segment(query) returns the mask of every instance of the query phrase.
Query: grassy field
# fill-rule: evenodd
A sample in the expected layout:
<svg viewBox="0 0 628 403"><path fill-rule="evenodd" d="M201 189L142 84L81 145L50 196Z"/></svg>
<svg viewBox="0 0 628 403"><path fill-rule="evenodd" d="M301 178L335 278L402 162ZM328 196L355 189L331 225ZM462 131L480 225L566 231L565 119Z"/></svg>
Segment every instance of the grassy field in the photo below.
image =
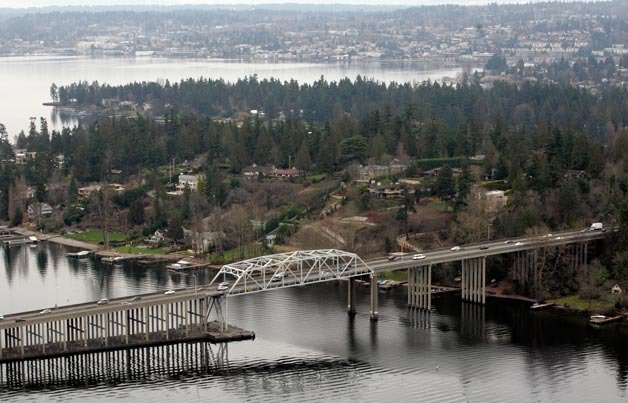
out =
<svg viewBox="0 0 628 403"><path fill-rule="evenodd" d="M143 248L135 246L122 246L114 249L114 250L121 253L138 254L153 254L158 255L165 254L169 251L161 248Z"/></svg>
<svg viewBox="0 0 628 403"><path fill-rule="evenodd" d="M407 281L407 271L403 270L398 270L396 271L383 273L380 275L380 279L399 281Z"/></svg>
<svg viewBox="0 0 628 403"><path fill-rule="evenodd" d="M91 230L78 233L67 234L66 237L77 240L90 243L97 244L103 243L103 235L102 231L98 230ZM109 240L115 242L120 242L128 240L128 234L121 232L113 231L109 233Z"/></svg>
<svg viewBox="0 0 628 403"><path fill-rule="evenodd" d="M238 248L233 249L229 250L223 252L223 256L222 258L215 253L211 255L210 260L211 262L220 263L226 263L238 261L247 259L263 255L266 253L262 247L258 244L248 244L243 247L243 255L242 257Z"/></svg>
<svg viewBox="0 0 628 403"><path fill-rule="evenodd" d="M446 211L446 206L445 202L442 201L437 199L433 199L428 205L428 207L437 211L443 212ZM448 208L447 206L447 211L453 211L453 209L450 205Z"/></svg>
<svg viewBox="0 0 628 403"><path fill-rule="evenodd" d="M584 311L589 309L589 301L585 299L581 299L578 295L571 295L569 296L547 301L554 303L558 305L566 305L573 308ZM591 309L594 311L607 311L613 308L614 303L603 299L593 299L591 302Z"/></svg>

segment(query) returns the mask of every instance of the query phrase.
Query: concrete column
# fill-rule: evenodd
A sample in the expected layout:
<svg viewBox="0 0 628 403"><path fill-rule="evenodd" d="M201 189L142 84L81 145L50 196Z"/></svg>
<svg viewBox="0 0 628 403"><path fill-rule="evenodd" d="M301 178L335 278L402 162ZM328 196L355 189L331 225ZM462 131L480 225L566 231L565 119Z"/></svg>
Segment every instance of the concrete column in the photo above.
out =
<svg viewBox="0 0 628 403"><path fill-rule="evenodd" d="M371 293L370 298L371 308L370 313L370 317L371 321L378 321L378 289L377 282L375 274L371 274L370 283L370 291Z"/></svg>
<svg viewBox="0 0 628 403"><path fill-rule="evenodd" d="M144 319L145 323L144 322L145 332L145 338L147 342L149 339L149 316L148 307L144 307L146 308L143 308L144 315Z"/></svg>
<svg viewBox="0 0 628 403"><path fill-rule="evenodd" d="M461 265L461 291L462 301L466 300L467 294L466 296L467 291L466 278L466 270L467 264L466 260L462 260Z"/></svg>
<svg viewBox="0 0 628 403"><path fill-rule="evenodd" d="M417 277L416 268L415 267L409 269L410 276L409 287L409 307L414 308L416 305L416 275Z"/></svg>
<svg viewBox="0 0 628 403"><path fill-rule="evenodd" d="M431 310L431 277L432 269L431 271L432 266L431 264L427 266L428 276L428 300L427 309L430 310Z"/></svg>
<svg viewBox="0 0 628 403"><path fill-rule="evenodd" d="M407 287L408 291L407 298L407 304L409 308L413 305L411 304L412 288L412 268L408 268L407 271ZM374 279L371 281L375 281Z"/></svg>
<svg viewBox="0 0 628 403"><path fill-rule="evenodd" d="M87 346L88 326L88 318L87 316L83 316L81 319L82 325L81 327L83 332L82 337L83 335L83 343L86 348Z"/></svg>
<svg viewBox="0 0 628 403"><path fill-rule="evenodd" d="M348 288L348 314L351 315L355 315L356 311L355 306L355 282L353 277L349 277Z"/></svg>
<svg viewBox="0 0 628 403"><path fill-rule="evenodd" d="M484 306L486 299L486 289L485 291L486 283L486 257L482 257L481 260L482 279L481 286L481 302Z"/></svg>
<svg viewBox="0 0 628 403"><path fill-rule="evenodd" d="M19 329L20 347L21 351L21 355L24 356L25 352L25 334L24 327L20 325Z"/></svg>
<svg viewBox="0 0 628 403"><path fill-rule="evenodd" d="M166 339L169 339L170 318L170 305L171 304L167 303L165 305L165 323Z"/></svg>

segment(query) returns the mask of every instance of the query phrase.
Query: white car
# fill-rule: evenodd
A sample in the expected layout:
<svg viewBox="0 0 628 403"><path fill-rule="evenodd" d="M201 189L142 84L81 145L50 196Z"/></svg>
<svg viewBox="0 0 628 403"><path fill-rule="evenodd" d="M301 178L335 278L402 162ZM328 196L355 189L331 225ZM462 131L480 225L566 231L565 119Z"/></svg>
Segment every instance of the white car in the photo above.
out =
<svg viewBox="0 0 628 403"><path fill-rule="evenodd" d="M3 320L4 319L4 315L0 314L0 320Z"/></svg>
<svg viewBox="0 0 628 403"><path fill-rule="evenodd" d="M423 254L416 254L412 256L412 259L415 260L421 260L426 258L427 257Z"/></svg>
<svg viewBox="0 0 628 403"><path fill-rule="evenodd" d="M109 299L105 298L104 299L100 299L97 303L97 305L104 305L109 303Z"/></svg>
<svg viewBox="0 0 628 403"><path fill-rule="evenodd" d="M517 242L516 241L515 246L521 246L525 244L522 242Z"/></svg>
<svg viewBox="0 0 628 403"><path fill-rule="evenodd" d="M450 249L452 251L460 251L462 248L459 246L455 246Z"/></svg>
<svg viewBox="0 0 628 403"><path fill-rule="evenodd" d="M561 238L563 237L558 236L554 239L559 240L563 239Z"/></svg>
<svg viewBox="0 0 628 403"><path fill-rule="evenodd" d="M280 281L284 278L285 274L284 272L278 272L274 274L272 278L272 281Z"/></svg>
<svg viewBox="0 0 628 403"><path fill-rule="evenodd" d="M51 309L45 309L39 312L40 315L46 314L51 312Z"/></svg>
<svg viewBox="0 0 628 403"><path fill-rule="evenodd" d="M168 295L176 294L175 293L175 291L173 290L168 290L163 294Z"/></svg>
<svg viewBox="0 0 628 403"><path fill-rule="evenodd" d="M119 304L122 306L127 306L132 305L132 303L125 301L124 301Z"/></svg>
<svg viewBox="0 0 628 403"><path fill-rule="evenodd" d="M218 285L217 290L220 291L224 291L228 290L229 286L229 283L227 282L222 282Z"/></svg>

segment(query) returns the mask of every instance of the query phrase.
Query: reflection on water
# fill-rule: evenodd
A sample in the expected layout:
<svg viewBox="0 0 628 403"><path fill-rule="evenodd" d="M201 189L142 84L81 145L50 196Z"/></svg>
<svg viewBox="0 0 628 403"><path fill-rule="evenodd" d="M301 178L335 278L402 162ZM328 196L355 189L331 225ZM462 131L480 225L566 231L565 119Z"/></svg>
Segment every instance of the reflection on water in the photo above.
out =
<svg viewBox="0 0 628 403"><path fill-rule="evenodd" d="M128 399L138 402L169 402L186 400L253 401L495 401L586 401L625 402L628 398L628 331L616 326L598 330L588 326L585 319L530 312L523 304L491 300L485 307L461 302L455 295L435 298L432 312L408 310L405 288L380 293L380 322L372 323L368 317L368 288L357 289L358 314L352 319L346 313L346 284L331 283L235 297L228 301L229 319L233 324L256 332L256 340L230 344L221 366L208 360L202 343L194 345L183 344L161 352L134 352L131 359L102 356L93 358L78 366L75 378L63 375L58 382L31 382L17 377L19 387L0 390L0 401L106 401ZM20 302L14 307L31 304L25 290L36 289L38 293L55 295L51 284L75 283L87 291L67 294L72 299L86 298L94 294L126 294L194 284L189 275L174 275L159 269L102 267L92 262L68 261L63 246L39 245L47 256L47 269L41 273L38 267L37 248L4 249L2 262L12 262L2 270L12 273L12 286L0 281L0 304L9 302L4 291L19 287L21 291L11 295ZM34 293L33 299L52 298ZM93 366L100 359L111 364ZM37 374L38 364L27 366ZM219 347L211 345L214 356ZM207 280L210 274L198 273ZM87 372L87 381L79 375ZM52 367L63 369L63 363Z"/></svg>

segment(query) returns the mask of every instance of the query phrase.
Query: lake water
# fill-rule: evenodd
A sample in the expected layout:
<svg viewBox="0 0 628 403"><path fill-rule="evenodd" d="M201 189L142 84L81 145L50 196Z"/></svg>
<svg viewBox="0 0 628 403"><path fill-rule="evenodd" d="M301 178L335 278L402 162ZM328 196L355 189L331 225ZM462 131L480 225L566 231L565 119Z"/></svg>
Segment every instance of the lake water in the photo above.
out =
<svg viewBox="0 0 628 403"><path fill-rule="evenodd" d="M54 108L42 106L43 102L51 101L49 88L53 82L59 86L81 81L105 83L116 85L137 81L153 81L166 78L172 82L191 77L221 78L232 82L244 77L256 74L260 79L273 77L282 80L296 79L300 82L313 82L323 76L328 80L337 80L347 77L354 79L358 74L385 82L421 82L425 80L441 80L444 76L455 77L462 69L445 69L408 63L315 64L299 63L250 63L209 60L191 60L152 58L98 58L76 57L36 57L0 57L0 122L6 126L11 138L23 130L28 130L30 117L46 117L51 128L60 128L62 124L60 117L52 113ZM68 117L64 125L72 125L76 121Z"/></svg>
<svg viewBox="0 0 628 403"><path fill-rule="evenodd" d="M492 300L484 307L461 303L456 296L434 298L434 310L428 314L407 310L404 287L380 293L380 321L371 324L368 317L368 288L359 289L357 315L352 320L346 315L346 284L329 283L231 298L229 302L229 319L233 324L256 332L256 340L229 344L224 364L211 370L171 369L156 370L158 355L151 358L152 372L122 380L111 378L107 369L99 381L38 389L0 389L0 401L15 402L93 402L126 400L135 402L230 401L337 401L381 402L385 401L558 402L628 402L628 333L625 328L615 327L596 329L588 326L584 320L532 312L524 305ZM0 248L0 310L4 313L48 307L68 300L72 303L194 285L191 275L172 274L160 269L102 267L89 260L79 262L66 259L67 247L44 243L36 247ZM212 275L206 271L194 272L200 284ZM170 366L175 354L170 353L167 360Z"/></svg>

